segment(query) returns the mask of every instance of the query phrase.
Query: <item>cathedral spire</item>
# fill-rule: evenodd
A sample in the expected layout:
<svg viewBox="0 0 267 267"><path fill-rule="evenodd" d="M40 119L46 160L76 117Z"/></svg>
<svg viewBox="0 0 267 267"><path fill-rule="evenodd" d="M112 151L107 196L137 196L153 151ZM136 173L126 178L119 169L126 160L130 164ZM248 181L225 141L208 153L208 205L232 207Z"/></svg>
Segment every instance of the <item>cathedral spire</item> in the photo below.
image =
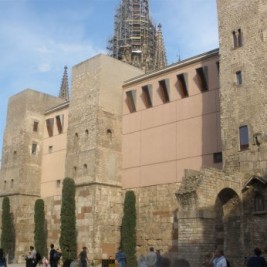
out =
<svg viewBox="0 0 267 267"><path fill-rule="evenodd" d="M64 67L64 72L63 76L60 90L59 95L59 97L65 99L67 102L69 99L69 92L68 81L67 66Z"/></svg>
<svg viewBox="0 0 267 267"><path fill-rule="evenodd" d="M157 70L166 67L167 64L166 55L164 43L162 31L162 27L160 23L157 28L156 37L156 46L155 57L154 66L154 70Z"/></svg>
<svg viewBox="0 0 267 267"><path fill-rule="evenodd" d="M109 55L122 61L135 66L147 72L153 71L155 66L159 64L155 62L156 52L157 30L149 14L149 0L121 0L121 4L117 10L115 17L115 24L113 37L109 40L108 47ZM159 65L164 67L164 60L162 59ZM164 47L162 38L161 40L161 47ZM157 57L161 58L161 52ZM163 54L165 54L164 50Z"/></svg>

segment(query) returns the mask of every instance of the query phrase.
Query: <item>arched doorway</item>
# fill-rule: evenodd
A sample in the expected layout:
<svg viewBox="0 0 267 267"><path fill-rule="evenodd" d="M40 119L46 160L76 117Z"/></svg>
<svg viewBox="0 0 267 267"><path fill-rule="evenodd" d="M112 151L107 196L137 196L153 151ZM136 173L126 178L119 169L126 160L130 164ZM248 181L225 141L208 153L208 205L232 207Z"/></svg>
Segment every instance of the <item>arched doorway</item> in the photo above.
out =
<svg viewBox="0 0 267 267"><path fill-rule="evenodd" d="M215 243L216 247L223 249L225 251L225 255L234 263L231 265L238 265L242 258L242 246L241 213L241 202L239 197L235 191L229 188L224 188L226 189L221 190L216 199L215 206L216 219L215 224Z"/></svg>

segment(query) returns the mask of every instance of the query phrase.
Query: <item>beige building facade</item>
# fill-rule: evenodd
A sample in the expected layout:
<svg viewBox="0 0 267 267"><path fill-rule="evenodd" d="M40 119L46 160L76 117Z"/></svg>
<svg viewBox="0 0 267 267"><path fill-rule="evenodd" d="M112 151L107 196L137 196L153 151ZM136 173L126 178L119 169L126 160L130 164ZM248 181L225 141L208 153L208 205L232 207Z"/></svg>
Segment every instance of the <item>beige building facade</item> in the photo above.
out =
<svg viewBox="0 0 267 267"><path fill-rule="evenodd" d="M89 248L89 255L100 265L101 259L113 257L119 243L124 194L126 190L134 190L136 195L137 223L137 240L136 255L145 254L150 246L160 249L163 256L169 259L170 265L176 267L199 266L205 261L205 256L217 247L222 248L233 266L242 265L244 257L250 255L253 248L258 246L267 251L266 237L267 203L266 176L267 152L265 127L266 121L267 47L266 43L267 19L267 3L263 0L234 1L230 0L217 0L220 44L219 50L214 50L177 63L157 71L145 74L139 69L104 55L98 55L72 67L72 87L70 100L66 91L62 90L58 98L28 89L10 98L2 155L0 199L7 195L10 199L16 233L15 261L21 262L29 246L33 243L34 215L34 203L37 198L44 198L49 242L58 243L60 232L61 188L64 177L72 177L76 185L76 212L78 249L85 245Z"/></svg>

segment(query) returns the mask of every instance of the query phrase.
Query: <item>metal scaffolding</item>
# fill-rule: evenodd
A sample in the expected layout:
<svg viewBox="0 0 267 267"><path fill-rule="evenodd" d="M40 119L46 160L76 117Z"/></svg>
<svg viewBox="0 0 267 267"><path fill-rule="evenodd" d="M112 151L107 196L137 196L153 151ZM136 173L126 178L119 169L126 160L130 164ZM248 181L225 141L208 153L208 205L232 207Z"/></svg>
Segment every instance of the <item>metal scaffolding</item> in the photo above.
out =
<svg viewBox="0 0 267 267"><path fill-rule="evenodd" d="M153 24L149 14L149 0L121 0L121 3L118 8L115 16L114 35L109 41L108 47L109 55L146 71L146 72L155 70L166 66L166 57L163 38L161 30L161 26L157 28Z"/></svg>

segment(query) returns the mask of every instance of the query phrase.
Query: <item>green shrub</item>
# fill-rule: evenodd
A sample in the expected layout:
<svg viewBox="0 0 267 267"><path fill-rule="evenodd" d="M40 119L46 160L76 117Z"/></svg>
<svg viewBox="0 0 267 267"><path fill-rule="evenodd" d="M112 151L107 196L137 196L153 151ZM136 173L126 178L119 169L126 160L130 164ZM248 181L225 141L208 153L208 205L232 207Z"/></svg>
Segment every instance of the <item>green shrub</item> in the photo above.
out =
<svg viewBox="0 0 267 267"><path fill-rule="evenodd" d="M36 251L38 251L42 257L45 256L47 257L47 235L45 219L44 202L42 199L37 199L35 203L34 212L34 220L35 224L34 235L34 239L35 247Z"/></svg>
<svg viewBox="0 0 267 267"><path fill-rule="evenodd" d="M126 253L127 259L127 267L133 267L137 266L136 253L136 200L135 193L132 191L127 191L125 195L124 208L121 229L121 239L120 246L122 250Z"/></svg>
<svg viewBox="0 0 267 267"><path fill-rule="evenodd" d="M76 238L77 236L76 231L76 227L75 204L75 184L73 179L66 177L63 182L62 196L61 215L60 213L61 226L60 245L62 252L62 256L64 261L68 261L73 260L77 258L77 242Z"/></svg>

